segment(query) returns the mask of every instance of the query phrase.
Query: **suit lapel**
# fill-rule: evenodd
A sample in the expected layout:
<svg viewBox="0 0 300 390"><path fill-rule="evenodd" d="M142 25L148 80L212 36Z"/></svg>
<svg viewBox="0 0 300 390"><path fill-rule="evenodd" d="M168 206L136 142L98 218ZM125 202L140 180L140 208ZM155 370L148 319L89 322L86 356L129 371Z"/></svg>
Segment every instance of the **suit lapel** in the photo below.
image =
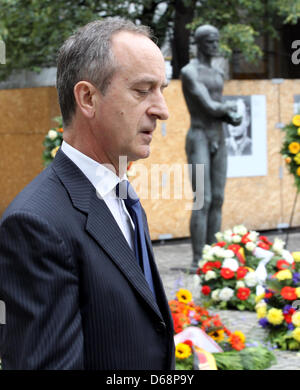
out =
<svg viewBox="0 0 300 390"><path fill-rule="evenodd" d="M96 241L101 248L105 251L127 279L134 289L138 292L157 315L162 319L162 316L152 293L136 260L133 252L129 246L124 236L106 204L103 200L98 198L94 187L78 167L59 149L52 165L53 168L66 188L71 198L74 207L87 214L86 230Z"/></svg>

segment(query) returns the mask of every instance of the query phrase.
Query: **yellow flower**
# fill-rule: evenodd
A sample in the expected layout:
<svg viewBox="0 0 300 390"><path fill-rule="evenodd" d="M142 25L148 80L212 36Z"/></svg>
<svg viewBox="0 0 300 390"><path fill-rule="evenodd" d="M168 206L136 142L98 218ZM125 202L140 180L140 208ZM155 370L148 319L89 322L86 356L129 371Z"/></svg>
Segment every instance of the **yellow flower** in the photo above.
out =
<svg viewBox="0 0 300 390"><path fill-rule="evenodd" d="M269 310L267 315L267 319L269 322L270 323L274 325L279 325L283 322L284 318L282 311L282 310L274 308L273 308Z"/></svg>
<svg viewBox="0 0 300 390"><path fill-rule="evenodd" d="M246 267L244 268L248 269L249 272L255 272L254 269L253 269L249 267Z"/></svg>
<svg viewBox="0 0 300 390"><path fill-rule="evenodd" d="M292 252L292 255L295 261L296 262L300 262L300 251L296 251L298 252Z"/></svg>
<svg viewBox="0 0 300 390"><path fill-rule="evenodd" d="M261 301L265 296L265 293L263 293L255 297L255 302L257 303Z"/></svg>
<svg viewBox="0 0 300 390"><path fill-rule="evenodd" d="M300 327L297 327L297 329L296 327L292 333L293 338L299 342L300 342Z"/></svg>
<svg viewBox="0 0 300 390"><path fill-rule="evenodd" d="M266 306L267 305L261 305L256 308L257 317L258 319L263 318L265 318L267 313Z"/></svg>
<svg viewBox="0 0 300 390"><path fill-rule="evenodd" d="M299 127L300 125L300 115L295 115L292 120L292 122L295 126Z"/></svg>
<svg viewBox="0 0 300 390"><path fill-rule="evenodd" d="M182 343L178 343L175 350L175 356L180 359L185 359L189 357L192 353L191 347L189 345Z"/></svg>
<svg viewBox="0 0 300 390"><path fill-rule="evenodd" d="M208 333L209 336L217 342L220 342L224 340L224 330L222 329L214 331Z"/></svg>
<svg viewBox="0 0 300 390"><path fill-rule="evenodd" d="M290 152L293 154L297 154L300 150L300 144L297 142L293 142L291 143L290 143L288 147Z"/></svg>
<svg viewBox="0 0 300 390"><path fill-rule="evenodd" d="M52 149L50 153L51 153L51 157L54 158L60 146L56 146L56 147Z"/></svg>
<svg viewBox="0 0 300 390"><path fill-rule="evenodd" d="M296 291L297 297L299 297L300 299L300 287L296 288L295 293Z"/></svg>
<svg viewBox="0 0 300 390"><path fill-rule="evenodd" d="M294 314L292 316L292 322L296 327L300 327L300 312L296 311L298 312L294 312Z"/></svg>
<svg viewBox="0 0 300 390"><path fill-rule="evenodd" d="M293 275L292 277L292 272L289 270L287 269L279 271L276 275L276 278L281 281L283 280L292 279Z"/></svg>
<svg viewBox="0 0 300 390"><path fill-rule="evenodd" d="M300 167L298 167L296 171L296 173L299 177L300 175Z"/></svg>
<svg viewBox="0 0 300 390"><path fill-rule="evenodd" d="M294 161L299 165L300 165L300 153L299 153L294 157Z"/></svg>
<svg viewBox="0 0 300 390"><path fill-rule="evenodd" d="M181 289L177 292L176 296L179 302L182 302L186 304L190 303L192 300L192 295L190 291L185 289Z"/></svg>
<svg viewBox="0 0 300 390"><path fill-rule="evenodd" d="M239 337L242 343L245 343L246 339L246 338L243 332L236 330L238 331L234 331L233 334Z"/></svg>

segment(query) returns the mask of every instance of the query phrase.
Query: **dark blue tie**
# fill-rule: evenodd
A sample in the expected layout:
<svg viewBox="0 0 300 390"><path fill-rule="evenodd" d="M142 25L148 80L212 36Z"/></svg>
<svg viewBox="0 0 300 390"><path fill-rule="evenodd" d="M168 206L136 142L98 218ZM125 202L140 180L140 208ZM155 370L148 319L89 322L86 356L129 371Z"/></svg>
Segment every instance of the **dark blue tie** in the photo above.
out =
<svg viewBox="0 0 300 390"><path fill-rule="evenodd" d="M117 185L116 189L116 193L119 198L123 199L126 207L130 215L135 226L134 239L134 251L138 262L142 269L144 273L145 278L149 285L149 286L155 297L155 293L152 276L149 259L148 251L146 243L145 234L143 223L142 212L141 204L137 195L130 183L126 179Z"/></svg>

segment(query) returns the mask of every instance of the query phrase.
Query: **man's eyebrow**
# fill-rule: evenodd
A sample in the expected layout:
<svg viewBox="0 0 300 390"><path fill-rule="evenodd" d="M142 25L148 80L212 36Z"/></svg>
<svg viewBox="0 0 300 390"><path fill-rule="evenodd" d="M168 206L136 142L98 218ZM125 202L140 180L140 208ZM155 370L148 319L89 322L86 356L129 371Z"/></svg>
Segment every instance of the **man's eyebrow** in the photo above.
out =
<svg viewBox="0 0 300 390"><path fill-rule="evenodd" d="M139 79L134 80L132 83L132 85L136 85L145 83L146 84L152 84L152 85L157 83L157 79L150 77L145 76L147 77L142 77ZM169 82L168 81L164 81L161 87L164 88L166 88L169 84Z"/></svg>

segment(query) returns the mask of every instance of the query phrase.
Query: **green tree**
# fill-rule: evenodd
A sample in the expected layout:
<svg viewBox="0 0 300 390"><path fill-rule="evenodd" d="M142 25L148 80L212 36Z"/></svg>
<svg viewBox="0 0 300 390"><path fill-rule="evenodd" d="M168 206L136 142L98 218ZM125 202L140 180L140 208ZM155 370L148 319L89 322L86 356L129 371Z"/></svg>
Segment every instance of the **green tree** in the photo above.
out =
<svg viewBox="0 0 300 390"><path fill-rule="evenodd" d="M173 77L177 79L181 68L189 61L189 50L190 34L198 25L210 23L220 29L222 39L221 46L223 53L230 57L234 49L240 51L247 61L255 61L262 56L262 51L256 42L256 38L266 33L271 37L276 37L278 28L285 23L296 23L300 15L300 0L158 0L139 0L133 1L117 0L1 0L0 11L0 37L6 44L6 66L0 65L0 79L6 78L13 70L20 69L38 70L42 67L55 66L57 50L62 43L74 30L90 21L106 16L124 16L150 26L154 31L160 47L169 33L172 52Z"/></svg>

